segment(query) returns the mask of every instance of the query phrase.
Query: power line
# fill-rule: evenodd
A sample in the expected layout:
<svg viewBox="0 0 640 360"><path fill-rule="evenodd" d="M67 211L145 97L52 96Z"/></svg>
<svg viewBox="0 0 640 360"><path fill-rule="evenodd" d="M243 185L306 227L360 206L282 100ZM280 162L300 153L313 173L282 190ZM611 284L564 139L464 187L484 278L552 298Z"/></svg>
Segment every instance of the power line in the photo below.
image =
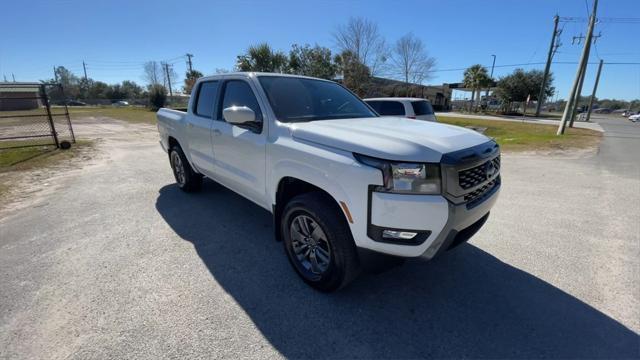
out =
<svg viewBox="0 0 640 360"><path fill-rule="evenodd" d="M596 55L598 59L602 60L602 59L598 51L597 44L594 40L594 48Z"/></svg>
<svg viewBox="0 0 640 360"><path fill-rule="evenodd" d="M499 65L495 65L496 68L514 67L521 66L542 65L547 64L544 62L530 62L526 63L508 64ZM604 65L640 65L640 62L605 62ZM465 71L468 67L462 68L438 69L429 72L437 72L460 71ZM575 65L579 63L576 61L555 61L551 64L571 65ZM597 62L589 62L588 65L595 65L600 64ZM489 67L492 65L482 65L485 67Z"/></svg>
<svg viewBox="0 0 640 360"><path fill-rule="evenodd" d="M584 3L585 3L585 7L587 15L588 18L590 15L589 6L588 4L588 0L585 0Z"/></svg>
<svg viewBox="0 0 640 360"><path fill-rule="evenodd" d="M597 23L606 23L627 24L640 24L640 18L623 18L605 17L597 18ZM560 22L564 22L583 23L588 21L588 18L580 17L560 17Z"/></svg>

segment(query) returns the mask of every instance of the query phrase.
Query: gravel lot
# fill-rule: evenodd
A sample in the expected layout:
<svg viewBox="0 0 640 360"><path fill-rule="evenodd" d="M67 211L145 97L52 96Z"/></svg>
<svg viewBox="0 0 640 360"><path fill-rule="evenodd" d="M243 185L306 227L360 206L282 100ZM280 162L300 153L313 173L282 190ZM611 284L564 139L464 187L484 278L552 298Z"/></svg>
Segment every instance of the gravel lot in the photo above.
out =
<svg viewBox="0 0 640 360"><path fill-rule="evenodd" d="M503 158L503 191L486 226L468 243L430 263L413 261L379 275L366 275L341 292L328 295L311 290L299 280L286 260L281 243L273 240L270 214L209 180L200 194L183 194L174 184L167 159L159 147L154 127L103 119L84 119L75 123L77 138L98 138L96 149L82 164L43 179L27 178L21 186L42 189L6 207L0 214L0 358L282 358L462 358L640 358L640 125L621 120L599 120L606 133L599 154L532 155L507 153Z"/></svg>

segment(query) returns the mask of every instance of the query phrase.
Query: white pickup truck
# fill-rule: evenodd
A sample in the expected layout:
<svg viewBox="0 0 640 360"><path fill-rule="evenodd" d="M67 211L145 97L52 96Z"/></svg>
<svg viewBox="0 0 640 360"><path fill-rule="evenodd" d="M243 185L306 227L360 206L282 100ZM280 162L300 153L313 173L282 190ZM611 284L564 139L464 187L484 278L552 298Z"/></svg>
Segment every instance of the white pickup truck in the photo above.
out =
<svg viewBox="0 0 640 360"><path fill-rule="evenodd" d="M359 98L338 83L308 77L263 73L233 73L201 78L195 84L187 113L164 108L157 113L161 146L168 154L178 187L186 191L198 191L205 176L240 194L273 214L275 238L282 241L291 264L306 283L321 291L333 291L345 285L356 277L367 254L383 254L406 258L417 257L429 259L469 239L485 222L500 190L500 150L495 141L472 130L438 123L380 116Z"/></svg>

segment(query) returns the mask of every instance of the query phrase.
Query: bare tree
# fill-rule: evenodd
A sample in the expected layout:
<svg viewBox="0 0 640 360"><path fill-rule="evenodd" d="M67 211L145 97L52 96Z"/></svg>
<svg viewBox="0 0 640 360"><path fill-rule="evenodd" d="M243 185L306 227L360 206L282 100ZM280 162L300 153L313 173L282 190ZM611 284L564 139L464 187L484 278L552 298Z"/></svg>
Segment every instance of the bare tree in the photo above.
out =
<svg viewBox="0 0 640 360"><path fill-rule="evenodd" d="M415 37L412 33L408 33L396 41L392 56L393 74L408 84L413 83L419 84L431 77L430 72L435 67L435 59L429 56L421 39Z"/></svg>
<svg viewBox="0 0 640 360"><path fill-rule="evenodd" d="M144 68L143 79L150 85L156 85L161 84L164 80L165 75L164 74L164 70L160 64L156 61L149 61L144 64Z"/></svg>
<svg viewBox="0 0 640 360"><path fill-rule="evenodd" d="M356 60L368 67L373 76L382 72L388 56L388 50L384 39L379 33L377 24L367 19L358 17L352 18L345 24L338 26L333 34L334 42L340 53L348 52L352 54Z"/></svg>

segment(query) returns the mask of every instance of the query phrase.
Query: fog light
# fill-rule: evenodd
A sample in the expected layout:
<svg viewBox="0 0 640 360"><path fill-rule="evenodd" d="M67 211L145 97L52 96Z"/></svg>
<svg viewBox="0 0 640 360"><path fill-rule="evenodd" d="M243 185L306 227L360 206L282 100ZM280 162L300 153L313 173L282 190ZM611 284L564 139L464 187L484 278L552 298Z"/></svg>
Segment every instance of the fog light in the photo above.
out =
<svg viewBox="0 0 640 360"><path fill-rule="evenodd" d="M383 238L409 240L414 238L414 237L418 234L414 232L400 231L390 230L386 229L388 230L383 230L382 235Z"/></svg>

